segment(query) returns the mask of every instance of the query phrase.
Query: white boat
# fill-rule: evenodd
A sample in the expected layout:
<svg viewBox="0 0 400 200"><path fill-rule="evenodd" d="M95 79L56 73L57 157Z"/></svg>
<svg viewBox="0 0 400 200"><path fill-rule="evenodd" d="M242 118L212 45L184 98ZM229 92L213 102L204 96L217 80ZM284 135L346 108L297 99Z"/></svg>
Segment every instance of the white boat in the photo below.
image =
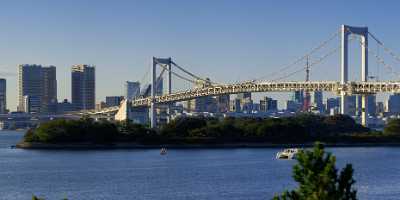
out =
<svg viewBox="0 0 400 200"><path fill-rule="evenodd" d="M160 155L166 155L167 153L167 152L166 148L161 148L160 153Z"/></svg>
<svg viewBox="0 0 400 200"><path fill-rule="evenodd" d="M296 156L299 152L300 150L296 148L287 148L289 149L284 149L284 150L277 153L276 155L276 159L292 159L296 158Z"/></svg>

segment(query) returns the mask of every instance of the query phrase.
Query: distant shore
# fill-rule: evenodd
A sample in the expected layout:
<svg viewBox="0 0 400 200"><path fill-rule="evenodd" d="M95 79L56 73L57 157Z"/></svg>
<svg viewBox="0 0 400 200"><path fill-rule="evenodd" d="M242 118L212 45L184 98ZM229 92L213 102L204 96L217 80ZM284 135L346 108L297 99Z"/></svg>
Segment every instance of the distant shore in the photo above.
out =
<svg viewBox="0 0 400 200"><path fill-rule="evenodd" d="M227 148L273 148L304 147L312 147L314 143L294 144L286 144L264 143L237 143L215 144L167 144L147 145L135 143L124 143L102 144L80 143L56 144L38 143L20 142L14 147L22 149L32 149L49 150L58 149L69 150L102 149L157 149L161 148L178 149L209 149L216 148L220 149ZM400 147L400 143L387 142L383 142L379 143L325 143L325 146L330 147L381 147L389 146L396 147Z"/></svg>

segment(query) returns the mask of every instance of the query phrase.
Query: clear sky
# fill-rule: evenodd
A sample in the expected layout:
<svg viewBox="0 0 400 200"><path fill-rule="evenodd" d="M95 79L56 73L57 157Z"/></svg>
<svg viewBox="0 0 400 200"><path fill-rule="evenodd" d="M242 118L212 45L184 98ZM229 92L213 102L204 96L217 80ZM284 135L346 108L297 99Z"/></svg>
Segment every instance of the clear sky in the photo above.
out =
<svg viewBox="0 0 400 200"><path fill-rule="evenodd" d="M208 77L219 82L235 82L265 75L292 61L320 42L326 39L343 24L366 26L396 52L400 52L400 41L399 14L400 2L394 0L382 1L375 0L345 1L266 1L205 0L201 1L173 0L154 1L150 0L134 1L69 0L65 1L39 0L10 0L0 2L0 76L8 79L8 107L15 110L17 102L17 88L16 77L17 65L22 63L52 65L57 66L58 91L58 99L70 98L70 65L81 63L96 65L96 82L97 100L103 100L106 95L123 95L123 82L127 80L142 80L149 67L151 56L166 57L172 56L175 61L194 73ZM316 69L312 69L311 76L312 80L339 80L339 56L337 54ZM371 73L379 73L383 80L386 76L383 69L378 70L372 57L370 61ZM354 66L359 64L359 51L351 53ZM304 74L293 76L292 80L304 79ZM399 63L393 63L400 71ZM338 44L338 40L334 40L334 46ZM354 50L360 49L355 45Z"/></svg>

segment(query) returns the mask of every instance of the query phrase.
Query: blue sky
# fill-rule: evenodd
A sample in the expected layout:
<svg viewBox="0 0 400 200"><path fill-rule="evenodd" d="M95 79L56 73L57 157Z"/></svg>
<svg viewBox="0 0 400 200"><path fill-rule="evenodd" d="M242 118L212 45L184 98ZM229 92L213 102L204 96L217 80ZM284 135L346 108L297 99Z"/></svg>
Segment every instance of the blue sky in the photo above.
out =
<svg viewBox="0 0 400 200"><path fill-rule="evenodd" d="M96 87L98 100L103 100L106 95L123 95L123 82L127 80L142 80L149 67L151 57L173 57L177 63L197 74L208 77L219 82L235 82L264 76L299 57L320 42L326 39L343 24L366 26L396 52L400 52L399 8L400 4L396 1L246 1L217 1L213 0L195 1L180 0L150 1L131 1L71 0L67 1L25 0L0 1L0 76L8 79L8 107L15 109L17 101L16 65L24 63L32 63L57 66L58 92L59 99L70 98L70 66L78 63L95 64L96 68L97 83ZM311 71L311 80L339 80L339 55L337 54ZM377 70L375 59L371 58L370 63L371 74L379 71L381 79L394 77L386 75L384 69ZM359 46L351 46L352 65L359 66ZM292 80L300 80L304 78L304 74L293 76ZM176 89L189 87L178 81ZM356 80L359 73L358 69L351 72ZM330 48L339 44L336 38ZM399 63L392 63L400 70Z"/></svg>

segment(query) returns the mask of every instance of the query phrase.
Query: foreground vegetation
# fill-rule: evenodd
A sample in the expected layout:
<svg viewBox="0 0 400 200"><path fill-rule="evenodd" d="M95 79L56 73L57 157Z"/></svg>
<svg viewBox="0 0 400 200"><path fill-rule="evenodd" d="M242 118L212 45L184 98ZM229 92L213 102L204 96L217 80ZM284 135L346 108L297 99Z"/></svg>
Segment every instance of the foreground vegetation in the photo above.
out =
<svg viewBox="0 0 400 200"><path fill-rule="evenodd" d="M79 120L55 120L41 124L40 126L27 132L24 138L24 142L37 143L61 144L66 143L83 143L106 144L125 142L132 142L140 144L212 144L235 143L274 143L278 144L291 143L308 143L316 141L320 141L330 143L375 143L400 142L400 120L394 120L389 123L384 132L375 132L358 124L350 117L342 115L328 116L327 117L308 114L304 114L293 117L260 119L254 118L226 118L222 119L197 117L181 118L173 120L168 124L162 127L157 131L139 124L135 124L128 121L115 123L106 121L94 121L88 118L84 118Z"/></svg>
<svg viewBox="0 0 400 200"><path fill-rule="evenodd" d="M351 164L347 164L339 173L335 166L336 158L332 154L324 152L324 146L320 143L316 143L312 151L300 151L296 159L298 162L293 168L293 178L298 184L298 188L291 191L286 191L281 194L274 197L274 200L349 200L356 200L356 191L353 187L355 182L353 178L353 169Z"/></svg>

